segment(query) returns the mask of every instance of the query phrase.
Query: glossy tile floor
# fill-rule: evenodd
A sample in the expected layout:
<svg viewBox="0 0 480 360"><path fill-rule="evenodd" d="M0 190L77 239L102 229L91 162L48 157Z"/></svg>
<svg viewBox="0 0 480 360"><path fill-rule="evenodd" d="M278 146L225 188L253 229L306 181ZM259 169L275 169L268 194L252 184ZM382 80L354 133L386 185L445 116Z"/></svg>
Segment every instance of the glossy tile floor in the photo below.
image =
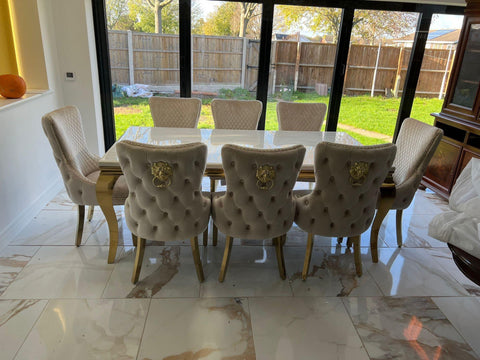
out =
<svg viewBox="0 0 480 360"><path fill-rule="evenodd" d="M480 359L480 289L457 270L445 245L427 236L428 223L433 216L446 208L446 203L431 193L419 190L409 210L404 211L404 248L396 248L394 213L389 214L380 232L380 261L376 264L371 263L368 233L361 237L364 274L360 279L355 276L353 256L344 246L336 246L336 239L316 237L311 269L308 279L304 283L300 277L307 235L295 227L289 232L285 250L288 280L280 281L274 252L269 241L236 240L225 282L221 285L217 280L223 253L224 237L220 234L219 245L201 249L206 278L203 284L198 284L188 241L170 244L148 243L139 283L134 287L130 281L134 256L130 233L123 218L122 206L118 208L121 242L115 264L107 265L107 227L101 211L97 209L92 222L86 224L81 248L74 247L76 209L63 192L52 200L9 246L0 253L0 359L143 359L193 360L198 359L262 360L275 359L421 359Z"/></svg>

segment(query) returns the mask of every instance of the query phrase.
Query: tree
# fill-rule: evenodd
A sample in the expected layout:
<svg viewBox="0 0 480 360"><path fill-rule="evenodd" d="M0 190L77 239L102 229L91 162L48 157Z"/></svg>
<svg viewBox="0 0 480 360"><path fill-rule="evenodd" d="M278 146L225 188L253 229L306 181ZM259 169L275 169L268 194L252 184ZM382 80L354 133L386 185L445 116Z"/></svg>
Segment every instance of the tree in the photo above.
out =
<svg viewBox="0 0 480 360"><path fill-rule="evenodd" d="M238 36L241 37L245 37L247 32L248 25L251 19L261 15L261 11L258 11L260 8L257 3L240 3L241 7L240 20L240 26Z"/></svg>
<svg viewBox="0 0 480 360"><path fill-rule="evenodd" d="M155 33L162 33L162 10L174 0L146 0L146 1L150 7L154 12L155 16Z"/></svg>
<svg viewBox="0 0 480 360"><path fill-rule="evenodd" d="M417 21L417 15L412 13L387 11L360 10L356 10L352 30L352 35L360 37L367 43L371 43L386 38L399 37L411 32ZM283 18L286 26L291 29L293 27L296 31L305 30L312 32L322 32L333 36L335 42L337 42L341 23L341 9L331 8L322 8L298 6L279 6L278 16Z"/></svg>
<svg viewBox="0 0 480 360"><path fill-rule="evenodd" d="M129 10L128 8L128 4L127 0L106 0L106 13L107 25L108 29L113 30L111 29L116 29L117 25L123 21L128 15Z"/></svg>

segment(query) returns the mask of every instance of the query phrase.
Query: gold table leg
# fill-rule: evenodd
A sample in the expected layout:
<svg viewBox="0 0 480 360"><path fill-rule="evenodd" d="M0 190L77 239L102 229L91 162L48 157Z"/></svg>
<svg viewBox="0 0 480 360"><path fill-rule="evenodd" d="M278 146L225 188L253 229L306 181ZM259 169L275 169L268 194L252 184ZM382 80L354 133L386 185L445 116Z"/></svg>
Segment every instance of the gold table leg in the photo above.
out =
<svg viewBox="0 0 480 360"><path fill-rule="evenodd" d="M96 186L97 200L107 221L109 232L109 240L110 242L108 258L108 263L114 263L116 255L118 243L118 224L113 205L112 193L114 185L120 176L120 174L112 173L101 171Z"/></svg>

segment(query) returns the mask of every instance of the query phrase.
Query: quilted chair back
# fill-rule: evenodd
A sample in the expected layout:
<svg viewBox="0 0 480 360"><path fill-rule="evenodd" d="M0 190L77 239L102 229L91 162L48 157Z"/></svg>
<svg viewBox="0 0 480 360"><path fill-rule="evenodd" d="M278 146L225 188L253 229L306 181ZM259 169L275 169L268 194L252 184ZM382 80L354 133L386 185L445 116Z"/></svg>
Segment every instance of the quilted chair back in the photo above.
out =
<svg viewBox="0 0 480 360"><path fill-rule="evenodd" d="M262 110L262 103L257 100L234 100L214 99L211 103L212 114L214 119L215 129L232 129L255 130L257 129L258 124Z"/></svg>
<svg viewBox="0 0 480 360"><path fill-rule="evenodd" d="M202 101L197 98L170 98L153 96L149 100L150 109L154 124L154 126L159 127L195 128L197 127L198 122L201 110Z"/></svg>
<svg viewBox="0 0 480 360"><path fill-rule="evenodd" d="M305 103L283 102L278 102L276 109L279 126L279 130L296 131L320 131L324 120L327 108L326 104L322 103Z"/></svg>
<svg viewBox="0 0 480 360"><path fill-rule="evenodd" d="M395 169L393 176L394 183L396 184L396 197L392 209L404 209L409 206L417 190L424 173L439 144L443 134L442 130L419 121L412 118L408 118L403 121L396 143L397 147L397 154L393 165Z"/></svg>
<svg viewBox="0 0 480 360"><path fill-rule="evenodd" d="M132 233L141 238L153 240L166 241L183 240L197 235L205 230L210 216L210 199L201 194L201 183L206 164L207 146L200 143L196 143L168 146L157 146L137 143L130 141L122 141L116 145L118 158L128 186L129 194L125 202L125 216L127 224Z"/></svg>
<svg viewBox="0 0 480 360"><path fill-rule="evenodd" d="M91 179L87 176L99 170L98 163L99 157L89 152L84 135L80 112L75 106L67 106L44 115L42 119L42 127L51 145L56 162L61 172L66 189L72 201L79 205L97 205L95 189L96 179Z"/></svg>
<svg viewBox="0 0 480 360"><path fill-rule="evenodd" d="M315 151L315 175L316 183L313 191L307 195L296 199L297 211L295 222L305 231L315 234L335 237L360 235L369 227L373 219L380 188L394 160L396 149L395 145L389 144L370 146L352 146L326 142L317 144Z"/></svg>
<svg viewBox="0 0 480 360"><path fill-rule="evenodd" d="M226 193L222 195L216 195L213 199L213 219L220 231L232 237L248 239L261 239L277 237L286 233L293 223L295 205L292 194L292 190L302 165L306 149L300 145L277 149L258 149L246 148L234 145L224 145L222 149L222 160L226 181Z"/></svg>

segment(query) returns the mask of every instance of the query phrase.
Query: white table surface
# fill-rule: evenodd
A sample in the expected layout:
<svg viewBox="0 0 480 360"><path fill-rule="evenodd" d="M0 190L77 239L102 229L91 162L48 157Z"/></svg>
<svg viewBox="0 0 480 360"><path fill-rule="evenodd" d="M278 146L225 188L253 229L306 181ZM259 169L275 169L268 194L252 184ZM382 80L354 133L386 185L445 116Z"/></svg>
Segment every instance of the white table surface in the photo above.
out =
<svg viewBox="0 0 480 360"><path fill-rule="evenodd" d="M221 169L221 149L224 144L233 144L255 148L271 149L300 144L306 146L306 152L302 170L313 170L314 158L314 149L317 144L324 141L353 145L361 145L358 141L346 133L342 132L279 131L241 130L174 128L150 127L130 127L118 141L127 140L156 145L172 145L185 143L200 142L205 143L208 147L207 168L214 169ZM115 143L101 159L99 163L100 168L106 168L119 167Z"/></svg>

